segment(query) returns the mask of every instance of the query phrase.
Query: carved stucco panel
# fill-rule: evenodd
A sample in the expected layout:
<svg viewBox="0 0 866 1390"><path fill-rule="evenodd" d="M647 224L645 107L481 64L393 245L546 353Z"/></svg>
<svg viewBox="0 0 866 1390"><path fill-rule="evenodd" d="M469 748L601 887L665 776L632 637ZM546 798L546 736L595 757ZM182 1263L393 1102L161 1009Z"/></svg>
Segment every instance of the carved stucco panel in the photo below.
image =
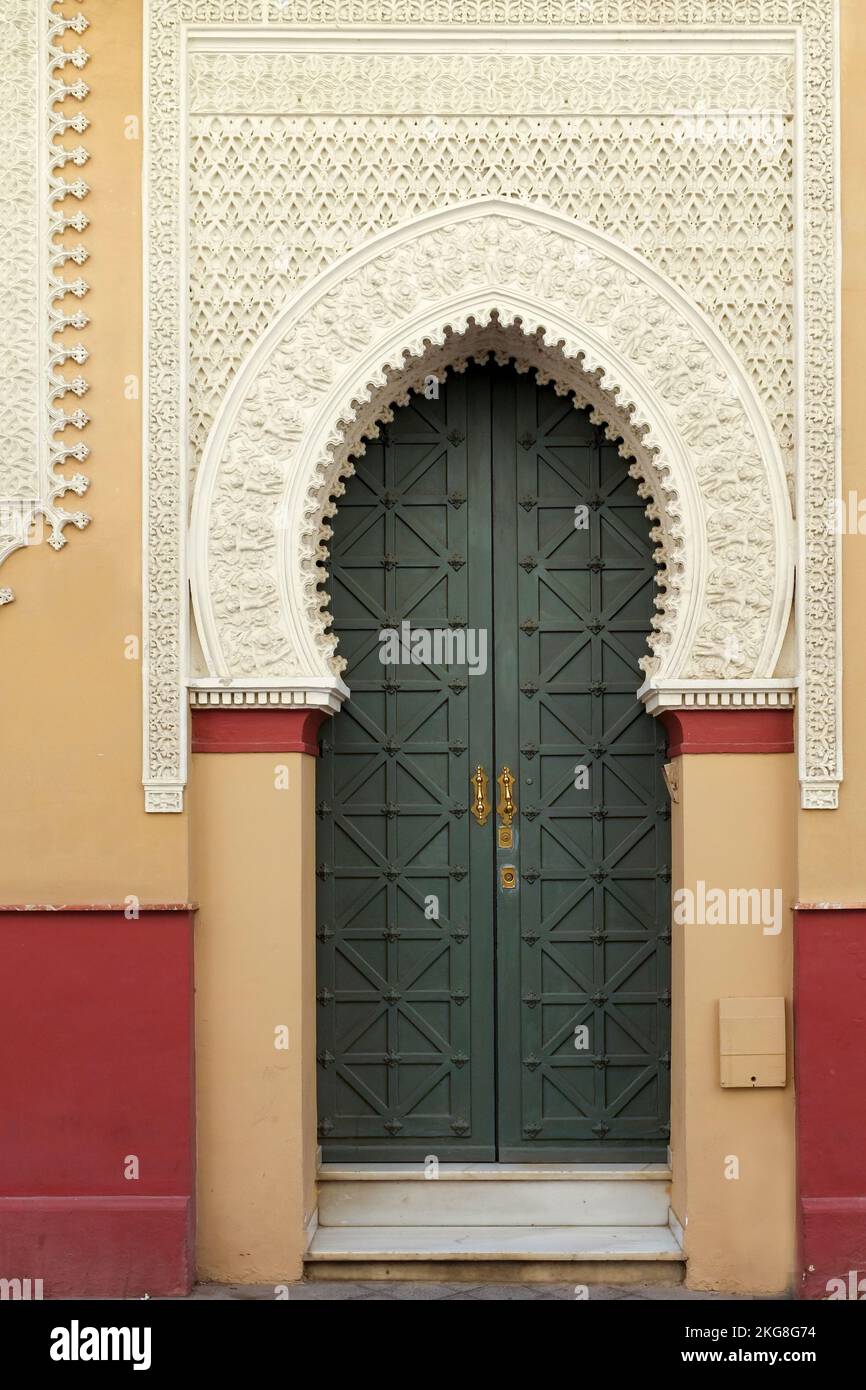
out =
<svg viewBox="0 0 866 1390"><path fill-rule="evenodd" d="M39 96L40 62L40 17L32 5L5 3L1 12L5 31L11 41L4 46L5 77L19 93L20 111L6 116L0 128L0 157L3 169L2 236L0 240L0 272L4 289L4 314L6 325L1 358L4 388L0 401L0 428L4 442L0 476L0 495L5 498L38 496L40 362L38 352L39 332L41 219L43 210L38 186L41 143L39 125L42 114Z"/></svg>
<svg viewBox="0 0 866 1390"><path fill-rule="evenodd" d="M190 427L194 468L231 375L288 296L330 263L390 225L476 197L499 196L548 207L605 232L643 255L703 307L745 363L774 424L793 492L793 122L788 114L753 114L767 98L760 87L750 88L749 110L729 129L725 122L686 114L693 90L679 64L653 58L654 81L644 86L646 60L630 54L620 101L639 108L652 98L665 115L530 115L514 67L518 60L500 55L487 115L370 115L381 105L418 103L417 90L403 77L398 59L389 64L394 85L382 95L347 80L364 69L353 60L338 106L341 115L193 115L190 126ZM220 104L257 110L258 96L246 74L251 58L231 57L238 76L222 91ZM554 55L545 60L548 78L568 76L576 65L572 55ZM724 69L746 91L737 59L725 54ZM311 107L303 88L307 59L290 90ZM579 68L603 73L608 57L595 55ZM592 84L574 83L579 94L592 104ZM345 55L328 55L342 71ZM790 60L774 56L773 65L787 67ZM460 109L448 83L449 102Z"/></svg>
<svg viewBox="0 0 866 1390"><path fill-rule="evenodd" d="M194 589L200 632L212 674L222 679L339 674L343 664L328 633L319 566L328 537L327 518L363 436L433 363L459 359L485 346L484 332L518 323L545 372L582 403L594 383L596 414L627 434L645 489L667 521L660 553L666 575L647 674L729 679L771 675L784 630L791 583L787 499L781 459L746 378L710 328L634 256L605 251L603 240L558 218L497 203L430 219L372 249L340 273L325 275L295 314L288 309L263 343L259 360L237 379L203 462L193 519ZM531 352L517 344L519 363L534 366Z"/></svg>
<svg viewBox="0 0 866 1390"><path fill-rule="evenodd" d="M751 112L760 93L760 110L766 118L793 110L794 58L775 54L636 54L607 52L601 57L592 54L376 53L303 54L283 52L245 54L198 52L189 57L190 114L320 114L328 112L415 114L435 119L440 111L487 115L502 109L503 75L507 73L511 96L507 110L513 114L540 115L551 113L607 114L618 108L637 114L653 114L670 109L672 94L684 113L702 113L709 126L712 112ZM435 125L430 124L430 138L436 137Z"/></svg>
<svg viewBox="0 0 866 1390"><path fill-rule="evenodd" d="M85 245L63 240L66 231L85 232L89 220L80 206L89 189L80 173L90 156L80 141L59 144L58 136L83 136L90 122L81 107L90 90L80 75L90 57L78 40L90 26L85 14L62 15L55 0L0 0L0 22L3 30L7 102L0 130L0 166L3 170L2 231L0 238L0 275L4 290L4 332L0 350L0 366L5 388L0 401L0 563L16 549L40 537L33 523L44 517L49 545L58 550L67 542L63 531L71 523L81 530L90 518L60 504L70 493L81 497L89 485L82 472L62 473L59 468L84 462L90 453L80 434L90 421L80 403L90 386L79 370L90 355L82 341L60 340L63 329L84 330L89 320L81 305L90 288L78 270L89 259ZM0 606L14 599L12 589L0 587ZM60 370L72 363L71 375Z"/></svg>
<svg viewBox="0 0 866 1390"><path fill-rule="evenodd" d="M628 25L647 34L699 32L702 26L728 28L734 40L756 26L800 26L803 49L794 101L802 135L802 176L795 215L801 230L800 274L794 286L802 329L803 406L796 423L801 576L798 591L800 764L805 806L835 805L841 768L838 605L838 540L827 528L828 505L837 488L838 389L836 369L836 84L833 0L286 0L151 0L148 9L150 139L148 157L151 198L150 400L148 410L152 433L149 468L145 778L151 809L180 809L185 769L183 573L184 485L176 470L187 444L181 436L184 345L180 343L181 264L179 240L180 62L180 26L185 23L271 22L278 29L301 25L333 29L348 25L437 27L469 35L473 25L489 25L513 34L523 25L571 32L596 25Z"/></svg>

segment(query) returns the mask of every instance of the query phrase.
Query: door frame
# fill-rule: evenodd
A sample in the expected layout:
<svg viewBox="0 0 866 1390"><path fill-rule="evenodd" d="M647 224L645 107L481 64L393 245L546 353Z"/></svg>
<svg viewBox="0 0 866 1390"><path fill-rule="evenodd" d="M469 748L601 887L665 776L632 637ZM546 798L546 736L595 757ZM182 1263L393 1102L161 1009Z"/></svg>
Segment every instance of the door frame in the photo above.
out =
<svg viewBox="0 0 866 1390"><path fill-rule="evenodd" d="M488 1078L493 1107L493 1153L486 1152L483 1118L488 1094L485 1083L485 1059L488 1059L487 1038L480 1039L477 1032L485 1015L478 991L484 989L484 979L478 974L481 947L478 931L469 935L472 948L472 985L469 986L474 1015L471 1067L459 1073L461 1082L469 1081L472 1097L472 1137L465 1143L445 1133L416 1137L414 1114L401 1112L397 1101L390 1098L394 1073L387 1072L387 1104L397 1107L387 1118L401 1121L398 1140L388 1140L381 1130L386 1115L344 1115L338 1120L338 1137L334 1138L332 1116L337 1120L336 1061L330 1051L339 1054L341 1050L334 1011L338 993L331 913L339 918L346 891L335 897L340 876L359 879L358 892L366 894L366 880L376 867L375 853L366 848L368 816L375 807L359 806L361 819L357 828L360 860L340 855L340 871L336 873L336 823L329 830L326 818L339 812L352 819L352 811L343 807L336 783L332 786L330 778L320 787L325 819L321 821L322 863L319 866L321 880L317 895L321 902L320 932L329 927L321 949L323 973L320 978L319 1016L323 1029L320 1055L327 1059L318 1076L323 1126L322 1141L330 1164L399 1163L421 1161L435 1150L438 1162L524 1163L529 1165L663 1162L670 1130L667 1029L664 1027L665 1003L670 1003L670 974L658 984L658 1006L663 1018L655 1023L660 1030L659 1055L656 1077L643 1076L642 1085L654 1086L658 1093L660 1139L650 1137L652 1125L644 1126L638 1141L626 1132L620 1139L606 1139L608 1113L595 1117L606 1122L595 1127L601 1131L599 1138L595 1130L573 1139L555 1139L546 1133L543 1140L532 1143L523 1127L532 1117L523 1113L519 1104L516 1111L512 1102L515 1095L538 1090L522 1083L525 1045L521 1041L525 1028L535 1018L520 1006L520 997L526 987L523 971L533 964L534 953L526 951L520 922L524 903L529 907L527 896L541 891L530 878L513 895L500 887L500 868L508 862L521 863L519 845L524 830L532 840L535 827L521 820L519 811L512 831L513 845L498 845L494 830L500 821L496 811L496 770L510 764L517 776L517 797L522 800L526 778L540 776L543 756L537 764L524 761L515 734L521 705L529 718L534 710L518 693L518 661L524 661L531 653L521 651L532 634L521 635L518 631L519 589L530 582L530 572L523 576L517 562L522 548L539 546L540 575L544 573L543 551L541 532L532 540L545 508L562 505L549 496L541 499L537 517L534 508L519 509L520 469L535 459L536 451L530 446L547 447L555 452L557 444L565 445L565 438L546 439L552 421L558 421L557 429L572 414L576 417L573 432L581 438L569 442L592 446L591 460L584 465L593 470L586 480L586 498L593 494L601 505L613 485L605 482L605 467L610 467L610 455L617 452L592 421L586 440L581 437L587 425L576 422L587 414L579 402L556 393L533 372L521 372L512 363L493 363L483 358L470 369L441 377L435 399L447 404L431 405L429 395L418 393L402 404L392 428L389 424L388 441L381 455L376 444L358 461L359 483L349 483L351 520L346 519L349 554L333 545L334 567L330 577L336 593L347 596L348 614L340 620L343 643L353 657L357 654L363 664L355 669L354 685L358 681L366 714L361 714L359 727L345 728L350 743L345 752L358 752L354 744L359 737L366 748L365 724L371 719L383 730L382 737L401 737L395 708L388 698L380 712L376 701L382 701L376 664L370 671L371 643L378 622L388 624L387 613L400 610L400 594L419 563L424 573L434 563L433 556L415 557L411 548L407 559L401 551L399 572L394 565L382 576L376 563L379 549L399 551L398 515L393 502L376 503L377 497L396 492L408 508L403 521L412 530L413 506L437 502L448 537L441 540L442 550L435 561L441 568L438 583L450 574L444 560L448 552L461 551L466 560L473 559L489 577L490 593L478 608L479 593L469 567L465 572L461 564L456 574L446 579L448 594L445 612L468 611L469 627L483 627L487 632L491 666L484 689L481 681L468 681L469 694L462 693L448 704L452 715L465 711L465 701L485 693L490 706L480 723L477 714L468 732L466 777L479 762L490 772L489 796L493 808L484 841L468 816L459 823L470 834L465 844L457 827L457 856L471 871L468 887L470 911L480 921L486 914L480 903L491 884L491 908L495 914L495 924L491 925L491 950L495 952L495 970L491 966L492 1015L489 1021L491 1038L499 1038L498 1044L489 1043L493 1060ZM669 924L657 895L651 911L659 923L657 940L648 934L647 942L661 956L654 969L661 969L668 958ZM657 795L666 798L664 784L648 790L649 802L642 809L641 837L648 833L658 852L658 832L654 830L655 817L653 815ZM385 836L378 850L386 860L403 862L396 835L396 822L380 820L380 834ZM387 1028L387 1049L395 1049L396 1016L404 1006L400 1002L394 1011L387 1009L363 1025L363 1031L374 1023ZM391 759L384 758L378 774L388 778L378 795L388 800L400 800L397 783L393 781ZM626 499L620 495L623 480L627 484L627 464L617 462L617 502L611 503L615 511L627 500L631 508L642 509L638 493ZM599 520L593 520L588 530L586 558L581 563L587 565L589 554L602 553L603 529ZM418 469L435 466L447 470L435 485L428 481L426 471L422 483L423 496L415 496ZM612 557L608 556L608 568L634 568L635 555L621 554L615 543ZM628 1026L615 1011L602 1024L597 1010L592 1017L593 1030ZM496 624L501 618L511 630L515 642L496 643ZM464 491L454 515L443 494L458 485ZM603 602L601 573L586 576L597 603ZM358 607L359 587L366 591L366 600L377 606L382 616L374 621L374 608L369 613ZM641 561L641 570L653 564L653 535L648 525L645 542L649 559ZM406 680L411 687L414 679L409 676L396 677L404 686L390 688L398 702L406 694ZM336 754L326 770L336 773L342 763L341 786L349 765ZM643 1061L633 1060L635 1069L652 1066L653 1043L648 1043ZM592 639L593 660L598 673L604 639ZM393 899L398 883L384 886L389 914L396 910ZM593 857L607 860L607 852L593 833ZM368 553L371 524L382 530L374 550ZM489 517L489 550L476 530ZM397 460L408 450L408 476L404 482ZM595 910L600 906L601 891L590 884L590 900ZM395 947L386 946L389 978L395 966ZM609 1120L618 1129L628 1130L638 1122L620 1119ZM621 684L614 679L613 692L605 698L617 702ZM514 665L510 681L502 661L513 658ZM496 731L495 747L485 726L486 718ZM491 862L484 868L482 849L488 844ZM599 951L593 947L592 969L598 971ZM464 1114L459 1104L452 1106L450 1119ZM475 551L465 548L470 544L465 526L470 525ZM591 700L593 728L596 728L597 702ZM574 499L582 495L578 476L574 481ZM614 538L619 530L614 517L608 519ZM668 865L669 851L662 845L663 869ZM451 1010L452 1025L462 1021L462 1015ZM384 967L368 962L371 976ZM354 839L356 834L345 823L342 832ZM378 1101L384 1100L384 1081L380 1079ZM413 872L411 864L400 872L409 874L408 892ZM639 676L635 670L633 696L637 695ZM632 951L640 955L641 941L632 943ZM412 1070L404 1069L412 1091ZM613 943L621 938L616 928L612 930ZM415 458L421 445L427 446L424 455ZM554 1117L551 1126L556 1131L561 1122ZM535 412L544 401L543 418ZM423 620L435 626L442 618ZM470 577L468 595L465 591L465 576ZM598 1086L595 1086L595 1109L599 1100ZM355 997L350 987L346 1005ZM607 771L597 768L598 775L607 777ZM369 461L372 450L376 449L375 462ZM451 784L450 796L460 795ZM397 580L407 566L402 584ZM645 755L650 750L630 748ZM362 1070L356 1084L363 1086ZM653 773L654 782L662 782L657 773ZM467 904L458 909L459 916L466 910ZM636 1041L632 1050L642 1052ZM538 482L535 489L547 493ZM459 723L457 732L467 734ZM460 1038L450 1046L460 1047ZM354 549L360 539L361 551ZM607 449L607 465L602 462ZM457 586L457 594L452 593L452 586ZM641 715L641 730L646 714ZM519 443L527 450L525 457Z"/></svg>
<svg viewBox="0 0 866 1390"><path fill-rule="evenodd" d="M411 319L404 303L372 347L369 337L347 367L338 340L330 357L341 373L311 428L302 430L290 489L293 509L277 508L270 523L281 552L288 533L298 562L280 590L302 668L293 676L255 675L205 654L210 674L190 680L194 742L220 713L230 714L234 732L222 750L248 755L309 747L296 729L335 711L348 692L333 667L316 561L326 553L328 519L338 502L347 457L406 390L417 388L428 373L467 359L482 343L540 369L567 390L574 388L642 460L671 579L687 572L687 609L674 607L669 591L654 625L664 666L647 678L641 693L651 712L693 726L671 771L680 798L674 816L674 892L689 874L736 883L743 864L742 849L718 822L717 760L691 757L692 752L722 754L735 824L761 810L755 837L759 843L787 805L772 767L790 764L795 679L774 676L772 664L745 678L713 675L683 641L669 642L685 613L704 606L707 566L691 563L702 551L715 504L668 409L664 386L648 393L641 369L618 351L565 299L579 288L579 274L555 297L536 278L546 259L535 236L569 239L590 258L611 252L634 292L664 290L673 335L698 333L695 351L719 386L691 393L712 436L734 397L744 402L744 419L764 422L756 437L770 439L761 406L744 374L689 300L631 253L561 217L492 200L424 218L380 237L327 272L274 322L231 385L199 471L191 537L193 592L197 629L213 603L249 590L240 553L230 572L210 573L210 531L220 516L221 473L230 458L261 457L260 421L279 420L284 401L293 399L292 355L280 354L308 308L313 315L383 251L393 272L402 249L427 256L426 236L453 229L457 260L440 265L445 280L459 266L463 287L436 285L434 297ZM739 1255L722 1231L714 1246L700 1215L718 1209L718 1192L704 1180L707 1150L719 1130L718 1061L704 1021L718 994L719 968L709 969L696 940L675 941L672 1136L675 1212L697 1234L690 1253L705 1258L711 1280L715 1247L734 1288ZM294 1064L302 1163L291 1181L294 1211L305 1211L305 1223L283 1227L300 1269L306 1226L315 1213L315 1042L308 1029L314 1014L315 979L307 973L307 1002L295 1019L303 1045ZM764 531L765 559L786 580L788 597L774 608L772 650L781 645L788 620L794 535L786 496L777 521L778 476L771 448L762 457L772 502ZM751 1103L764 1128L754 1148L755 1171L765 1169L770 1134L786 1173L791 1098L767 1095ZM308 859L308 879L272 887L309 949L314 937L314 858ZM484 263L474 259L473 233L488 219L504 218L515 231L508 274L530 273L534 285L510 287L496 241L484 238ZM244 859L233 872L255 892L274 869L238 820L235 800L227 815ZM786 967L769 951L765 959L739 956L743 992L759 977L766 994L788 993ZM787 1236L767 1251L764 1235L752 1254L757 1268L793 1267ZM301 834L309 836L316 818L313 785L299 773L302 789ZM789 883L786 851L774 829L768 870ZM272 733L266 741L243 733L243 719L267 711ZM782 719L784 737L755 737L752 726ZM685 1128L684 1050L690 1046L690 1122ZM717 845L700 844L700 825L709 819L718 829ZM218 918L226 909L204 886L198 896ZM524 332L524 323L545 325L546 335ZM743 502L758 517L764 504L751 497ZM223 815L218 797L211 800L211 817ZM752 752L779 754L762 760L756 769ZM397 374L382 363L405 363ZM743 1230L761 1229L748 1216ZM156 793L153 809L167 809ZM787 1199L782 1183L773 1198ZM786 1232L786 1219L772 1218Z"/></svg>

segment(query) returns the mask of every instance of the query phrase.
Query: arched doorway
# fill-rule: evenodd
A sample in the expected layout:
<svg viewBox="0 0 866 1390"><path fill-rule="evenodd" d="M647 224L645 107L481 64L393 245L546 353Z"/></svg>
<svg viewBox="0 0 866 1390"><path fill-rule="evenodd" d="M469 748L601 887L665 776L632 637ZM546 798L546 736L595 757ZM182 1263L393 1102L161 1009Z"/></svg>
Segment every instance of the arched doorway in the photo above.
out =
<svg viewBox="0 0 866 1390"><path fill-rule="evenodd" d="M617 446L574 400L511 366L473 365L415 392L360 459L340 501L330 551L330 601L352 698L326 730L318 773L318 1081L320 1136L325 1160L482 1162L653 1161L665 1158L669 1133L670 837L662 729L637 700L657 572L646 508Z"/></svg>
<svg viewBox="0 0 866 1390"><path fill-rule="evenodd" d="M684 757L687 752L744 752L742 714L764 709L770 717L794 702L790 679L774 675L790 615L793 571L792 527L782 464L771 428L743 366L693 303L647 263L609 238L538 208L490 200L426 215L372 239L293 295L252 349L224 398L196 478L189 551L198 672L192 681L194 751L239 751L235 723L243 722L243 748L289 754L289 798L273 797L269 767L265 825L280 822L281 838L259 834L257 819L239 821L233 779L225 772L207 807L222 805L252 892L264 884L280 895L261 912L274 934L262 959L264 972L276 973L293 998L280 1004L293 1041L287 1076L293 1102L284 1111L285 1129L273 1131L269 1169L281 1174L278 1195L290 1194L292 1249L307 1250L314 1261L392 1253L390 1239L362 1235L372 1227L390 1230L405 1201L401 1170L391 1160L410 1154L469 1157L469 1117L456 1108L432 1115L437 1079L451 1104L456 1080L487 1045L491 1064L483 1079L497 1126L503 1105L521 1087L547 1102L580 1049L561 1044L558 1058L516 1045L498 1010L505 970L493 913L505 891L527 902L530 890L548 893L546 862L524 861L529 832L547 835L544 805L529 816L520 783L515 850L518 889L501 889L488 881L485 914L432 934L429 920L407 929L357 896L360 880L380 874L389 890L407 877L380 837L377 861L367 875L361 857L345 862L319 853L320 884L339 883L341 915L328 914L323 897L315 920L313 828L332 816L343 855L362 797L335 811L335 797L322 786L317 821L314 770L316 732L328 713L339 715L322 730L327 746L337 730L361 727L356 749L347 749L358 768L374 756L397 767L403 751L382 744L406 739L401 715L370 743L368 715L360 717L372 677L361 669L358 632L349 633L347 609L338 610L339 652L330 629L331 578L319 568L331 553L331 518L341 528L351 508L341 504L347 486L351 500L353 459L365 468L364 446L396 408L422 400L429 377L493 354L497 362L537 371L538 380L572 392L575 406L589 406L593 423L606 422L625 455L634 457L638 497L650 500L654 553L662 590L654 602L646 588L640 626L652 654L641 661L644 706L668 725L673 724L674 887L687 886L708 875L717 882L741 883L745 862L755 864L746 882L763 882L763 851L748 859L758 835L737 835L729 827L770 823L785 792L772 758L759 778L750 760ZM642 1200L626 1200L640 1154L664 1152L665 1108L621 1137L648 1092L642 1081L650 1054L609 1045L592 1053L605 1110L584 1115L591 1136L566 1143L559 1134L545 1147L554 1117L522 1123L519 1144L533 1145L544 1189L558 1143L577 1164L576 1188L592 1184L592 1158L625 1164L613 1217L656 1229L651 1246L631 1245L631 1257L651 1248L659 1258L677 1260L681 1239L668 1231L667 1220L689 1222L688 1257L705 1250L708 1215L724 1224L718 1188L706 1181L708 1158L732 1113L731 1097L718 1086L718 1053L710 1024L723 977L731 997L750 994L759 978L768 997L785 991L783 957L767 966L767 941L737 955L737 972L728 973L731 952L707 950L707 938L676 927L671 1171L660 1163L639 1177ZM412 1059L443 1071L422 1078L427 1113L413 1135L403 1112L405 1053L391 1046L380 1016L408 1016L403 986L409 976L381 974L392 969L393 951L445 940L448 968L422 1002L468 1020L471 1050L444 1045ZM515 1182L513 1171L495 1173L492 1185L511 1188L495 1206L461 1189L462 1177L449 1167L449 1183L428 1185L415 1158L406 1176L415 1189L414 1227L408 1258L437 1258L450 1244L428 1239L421 1227L441 1225L444 1216L532 1226L561 1221L562 1194L541 1193L540 1205L527 1209L525 1181ZM444 550L441 571L449 577L462 574L467 598L477 594L473 549L486 533L491 542L485 582L492 588L493 670L502 670L508 645L503 635L495 509L502 496L497 468L487 521L468 530L462 567ZM576 1018L575 991L568 986L547 997L547 981L527 982L517 1006L547 1040L541 1024L549 1003ZM486 972L471 974L472 995L449 972L460 946L476 950L472 929L477 920L494 932ZM624 975L588 977L582 990L585 1019L615 1016ZM325 1034L315 1043L315 1021L333 1007L335 1019L354 1009L357 1045L351 1057L339 1056ZM396 796L371 796L366 831L382 837L414 819ZM588 923L579 945L601 951L605 970L618 958L627 966L634 942ZM361 1186L374 1192L358 1203L352 1175L325 1161L317 1176L314 1095L319 1080L323 1099L320 1137L326 1156L365 1166ZM474 745L466 744L460 786L454 776L454 836L468 823ZM611 842L620 808L603 781L604 800L586 803L603 846ZM513 577L521 584L531 551L516 548L523 516L542 516L542 505L526 512L516 491ZM448 883L475 891L474 860L447 856ZM394 545L371 550L368 569L400 577L400 556ZM649 957L633 980L638 997L627 1001L636 1013L652 1008ZM640 680L633 665L623 689L580 693L608 708L608 693L631 705ZM529 634L520 626L533 610L519 611L517 657L545 638L545 624ZM334 972L315 983L314 934L323 952L335 947ZM487 990L493 1040L486 1044L471 1012ZM638 865L666 902L665 855L657 854L651 867ZM519 949L536 961L552 958L535 925ZM301 1141L305 1162L285 1176L285 1136ZM789 1110L763 1111L776 1138L786 1145ZM726 858L717 859L716 819L727 816ZM584 1239L569 1236L557 1248L577 1257L588 1250ZM358 603L378 643L380 619L367 601ZM580 1227L586 1204L576 1191L567 1216ZM375 668L381 696L393 700L387 667ZM519 690L518 717L545 701ZM787 1194L781 1185L774 1192L779 1224L784 1226ZM211 884L211 908L233 902L219 884ZM478 704L481 677L467 675L464 693ZM493 845L496 817L471 828ZM366 1030L361 1014L366 999L382 1006ZM586 566L592 582L606 585L616 573ZM466 517L473 492L443 515ZM338 979L335 931L339 930L356 954L341 949ZM496 1129L482 1151L508 1152ZM449 682L462 674L450 668L444 681L450 703L461 704ZM493 727L501 733L502 701L493 696ZM776 882L788 882L781 840ZM451 764L450 736L433 748ZM515 483L524 451L515 429ZM577 850L548 866L567 872ZM583 886L611 865L595 860ZM606 639L590 632L590 653L602 651ZM214 1068L214 1093L223 1094L224 1070ZM651 724L636 757L651 754ZM495 780L506 759L483 765ZM591 1036L578 1059L588 1072ZM370 942L370 962L358 954L358 943ZM376 1163L387 1170L377 1196ZM534 763L542 767L548 751L540 744ZM399 515L400 495L383 512ZM485 872L498 869L492 846ZM789 752L784 730L776 751ZM612 1103L614 1080L626 1082ZM353 1088L368 1107L346 1097Z"/></svg>

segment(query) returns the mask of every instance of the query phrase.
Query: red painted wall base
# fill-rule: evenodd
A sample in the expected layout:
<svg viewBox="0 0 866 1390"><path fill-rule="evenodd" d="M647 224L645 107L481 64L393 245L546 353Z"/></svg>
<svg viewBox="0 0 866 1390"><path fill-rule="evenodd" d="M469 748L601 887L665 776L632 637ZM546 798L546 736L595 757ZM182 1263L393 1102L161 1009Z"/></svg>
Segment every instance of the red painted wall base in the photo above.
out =
<svg viewBox="0 0 866 1390"><path fill-rule="evenodd" d="M800 1269L800 1294L806 1298L850 1297L863 1281L857 1297L866 1298L866 1027L866 909L807 908L795 910L795 1015Z"/></svg>
<svg viewBox="0 0 866 1390"><path fill-rule="evenodd" d="M193 1206L191 1198L171 1197L108 1198L104 1197L31 1197L27 1198L0 1198L0 1266L9 1278L42 1278L44 1298L111 1297L181 1294L188 1292L193 1279Z"/></svg>
<svg viewBox="0 0 866 1390"><path fill-rule="evenodd" d="M668 736L668 755L671 759L685 755L740 753L788 753L794 751L793 710L770 708L742 709L738 708L702 709L664 709L659 716Z"/></svg>
<svg viewBox="0 0 866 1390"><path fill-rule="evenodd" d="M318 740L321 725L329 715L325 709L313 707L283 708L239 707L194 708L191 714L191 741L193 753L209 753L230 754L262 752L299 752L318 757L320 751Z"/></svg>
<svg viewBox="0 0 866 1390"><path fill-rule="evenodd" d="M0 1278L42 1280L44 1297L156 1295L187 1292L194 1276L194 1140L192 944L193 911L188 908L140 910L138 920L127 920L122 910L0 910Z"/></svg>

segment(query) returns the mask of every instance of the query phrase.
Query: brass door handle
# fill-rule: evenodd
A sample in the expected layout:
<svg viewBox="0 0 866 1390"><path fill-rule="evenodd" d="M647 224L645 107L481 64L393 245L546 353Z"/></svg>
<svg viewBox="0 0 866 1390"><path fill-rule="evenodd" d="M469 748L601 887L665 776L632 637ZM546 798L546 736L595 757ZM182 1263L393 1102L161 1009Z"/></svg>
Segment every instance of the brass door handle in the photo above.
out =
<svg viewBox="0 0 866 1390"><path fill-rule="evenodd" d="M500 790L500 795L497 810L503 826L508 827L512 825L513 817L517 810L517 806L513 792L516 782L513 774L508 766L504 766L497 780Z"/></svg>
<svg viewBox="0 0 866 1390"><path fill-rule="evenodd" d="M485 825L489 816L491 807L488 795L488 777L482 766L478 765L470 780L473 791L471 811L480 827Z"/></svg>

